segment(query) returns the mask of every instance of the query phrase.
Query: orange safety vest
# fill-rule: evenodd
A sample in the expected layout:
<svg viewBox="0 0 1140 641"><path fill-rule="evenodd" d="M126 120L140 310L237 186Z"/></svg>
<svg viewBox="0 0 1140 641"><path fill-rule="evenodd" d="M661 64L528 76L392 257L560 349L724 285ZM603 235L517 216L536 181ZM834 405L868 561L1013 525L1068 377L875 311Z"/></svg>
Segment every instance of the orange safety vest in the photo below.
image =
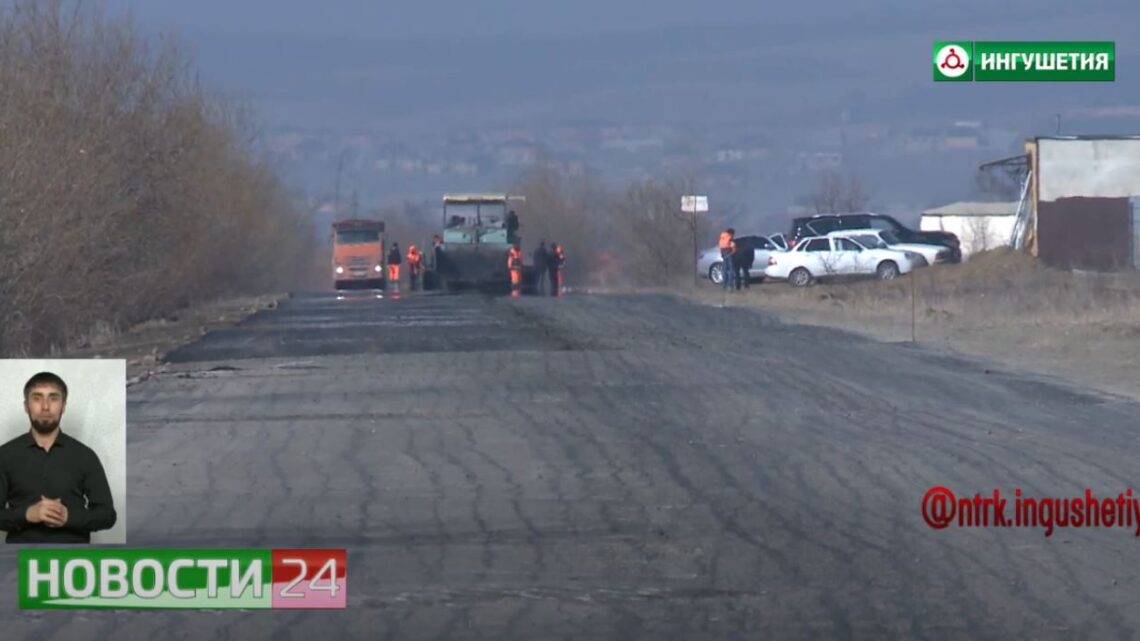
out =
<svg viewBox="0 0 1140 641"><path fill-rule="evenodd" d="M732 236L728 231L722 231L719 238L718 246L722 253L722 254L726 252L731 253L735 251L736 245Z"/></svg>
<svg viewBox="0 0 1140 641"><path fill-rule="evenodd" d="M522 265L522 256L520 251L513 246L508 253L508 269L515 270L521 269Z"/></svg>
<svg viewBox="0 0 1140 641"><path fill-rule="evenodd" d="M409 265L415 265L419 263L421 259L420 251L413 245L408 248L407 259Z"/></svg>

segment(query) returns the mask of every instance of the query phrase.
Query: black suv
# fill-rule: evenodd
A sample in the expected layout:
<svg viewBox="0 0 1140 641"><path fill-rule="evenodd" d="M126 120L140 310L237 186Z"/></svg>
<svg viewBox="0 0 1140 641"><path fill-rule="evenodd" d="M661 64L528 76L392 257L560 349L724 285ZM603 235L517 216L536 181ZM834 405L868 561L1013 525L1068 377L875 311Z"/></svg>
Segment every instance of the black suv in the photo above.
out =
<svg viewBox="0 0 1140 641"><path fill-rule="evenodd" d="M823 214L793 219L790 240L791 245L808 236L824 236L833 231L855 229L878 229L892 231L903 243L916 243L942 245L950 249L949 263L957 263L961 261L960 241L954 233L939 231L923 231L913 230L902 224L891 216L871 213L846 213L842 214Z"/></svg>

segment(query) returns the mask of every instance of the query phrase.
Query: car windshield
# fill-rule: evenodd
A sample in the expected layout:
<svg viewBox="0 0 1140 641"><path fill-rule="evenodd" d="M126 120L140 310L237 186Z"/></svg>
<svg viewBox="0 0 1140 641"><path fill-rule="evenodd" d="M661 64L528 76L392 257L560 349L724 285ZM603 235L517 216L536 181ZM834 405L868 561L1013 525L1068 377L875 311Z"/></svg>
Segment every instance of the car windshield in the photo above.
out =
<svg viewBox="0 0 1140 641"><path fill-rule="evenodd" d="M336 237L336 242L341 245L350 244L357 244L378 243L380 239L378 231L368 230L338 230Z"/></svg>
<svg viewBox="0 0 1140 641"><path fill-rule="evenodd" d="M896 245L902 242L895 233L891 231L884 230L880 232L880 238L888 245Z"/></svg>
<svg viewBox="0 0 1140 641"><path fill-rule="evenodd" d="M497 202L485 203L451 202L445 204L445 223L447 227L465 227L480 224L484 226L497 227L505 224L506 214L506 204Z"/></svg>
<svg viewBox="0 0 1140 641"><path fill-rule="evenodd" d="M873 234L854 234L850 235L840 236L861 245L864 249L877 250L887 249L887 244L879 240L879 237Z"/></svg>
<svg viewBox="0 0 1140 641"><path fill-rule="evenodd" d="M868 234L851 237L856 242L866 248L884 249L887 248L887 243L875 235Z"/></svg>

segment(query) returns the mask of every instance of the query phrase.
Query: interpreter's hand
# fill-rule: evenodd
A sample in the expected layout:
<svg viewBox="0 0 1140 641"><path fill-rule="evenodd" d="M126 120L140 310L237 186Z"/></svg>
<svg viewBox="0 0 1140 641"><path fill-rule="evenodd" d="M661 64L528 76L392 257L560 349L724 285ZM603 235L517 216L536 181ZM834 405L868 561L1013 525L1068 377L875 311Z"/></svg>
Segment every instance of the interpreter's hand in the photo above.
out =
<svg viewBox="0 0 1140 641"><path fill-rule="evenodd" d="M68 517L68 513L67 509L59 499L51 499L41 496L41 500L30 506L26 512L26 519L31 523L42 523L50 527L62 527L67 523Z"/></svg>

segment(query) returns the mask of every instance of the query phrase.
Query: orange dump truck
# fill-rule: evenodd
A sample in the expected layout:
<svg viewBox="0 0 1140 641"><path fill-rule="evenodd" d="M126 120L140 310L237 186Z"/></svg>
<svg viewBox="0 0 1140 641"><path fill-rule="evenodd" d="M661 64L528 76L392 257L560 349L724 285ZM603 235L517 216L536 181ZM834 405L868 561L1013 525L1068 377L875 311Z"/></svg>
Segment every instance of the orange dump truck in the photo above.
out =
<svg viewBox="0 0 1140 641"><path fill-rule="evenodd" d="M360 219L338 221L332 224L332 265L334 288L338 290L356 288L381 289L385 286L384 256L385 244L385 226L383 221Z"/></svg>

